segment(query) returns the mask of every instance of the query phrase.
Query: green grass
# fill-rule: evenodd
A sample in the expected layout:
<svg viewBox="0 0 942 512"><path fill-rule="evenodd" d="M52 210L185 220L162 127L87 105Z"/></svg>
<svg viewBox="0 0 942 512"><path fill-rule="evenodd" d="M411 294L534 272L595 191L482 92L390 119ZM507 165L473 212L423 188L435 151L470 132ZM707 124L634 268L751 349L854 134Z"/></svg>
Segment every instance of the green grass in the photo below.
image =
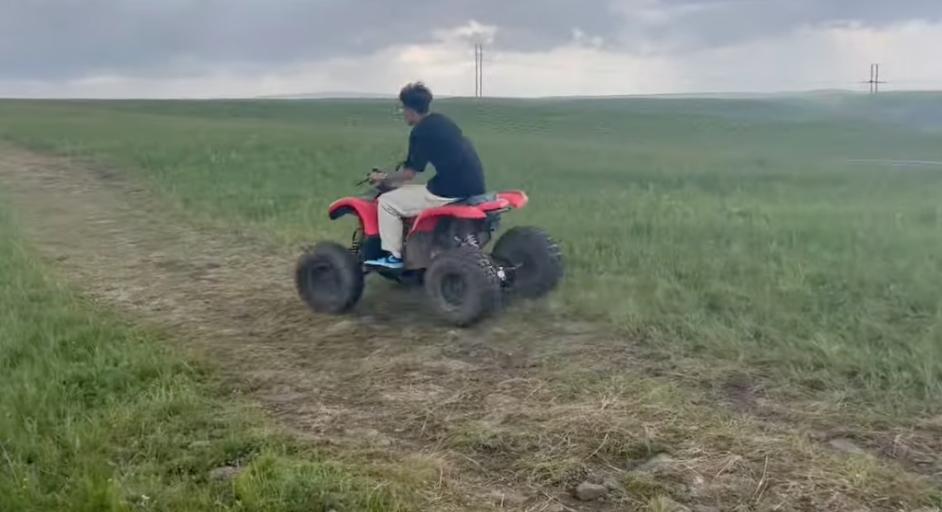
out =
<svg viewBox="0 0 942 512"><path fill-rule="evenodd" d="M565 287L553 300L553 309L610 322L665 353L750 367L788 388L829 390L843 398L917 409L942 397L942 212L942 167L888 168L884 165L848 163L851 158L942 160L942 134L934 116L939 95L900 94L877 98L842 96L743 100L659 99L442 101L439 108L457 119L478 146L486 166L490 188L523 188L532 196L529 208L507 217L507 225L526 223L546 227L563 243L569 269ZM287 243L348 236L349 223L328 223L324 209L336 197L356 192L351 185L368 168L401 160L408 129L395 117L392 103L384 101L208 102L0 102L0 137L41 150L91 157L134 173L195 218L249 226Z"/></svg>
<svg viewBox="0 0 942 512"><path fill-rule="evenodd" d="M74 295L23 246L7 212L0 208L0 464L0 510L7 511L244 510L249 511L325 511L329 509L385 511L406 509L408 491L378 484L359 467L334 463L269 429L256 411L222 395L210 375L173 354L173 348L155 335L127 325ZM210 470L227 464L245 468L232 482L209 479Z"/></svg>

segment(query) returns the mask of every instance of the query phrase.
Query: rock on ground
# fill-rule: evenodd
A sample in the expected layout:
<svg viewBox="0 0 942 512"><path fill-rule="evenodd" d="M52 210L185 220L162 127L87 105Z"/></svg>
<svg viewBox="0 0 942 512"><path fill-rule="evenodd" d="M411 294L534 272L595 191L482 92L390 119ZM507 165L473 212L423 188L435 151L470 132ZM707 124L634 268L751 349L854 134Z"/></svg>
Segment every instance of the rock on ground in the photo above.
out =
<svg viewBox="0 0 942 512"><path fill-rule="evenodd" d="M582 501L592 501L597 500L603 497L608 493L608 489L603 485L595 484L588 482L583 482L576 487L575 494L576 498Z"/></svg>
<svg viewBox="0 0 942 512"><path fill-rule="evenodd" d="M646 472L652 472L661 469L674 463L676 461L671 457L663 452L654 456L634 469L637 471Z"/></svg>

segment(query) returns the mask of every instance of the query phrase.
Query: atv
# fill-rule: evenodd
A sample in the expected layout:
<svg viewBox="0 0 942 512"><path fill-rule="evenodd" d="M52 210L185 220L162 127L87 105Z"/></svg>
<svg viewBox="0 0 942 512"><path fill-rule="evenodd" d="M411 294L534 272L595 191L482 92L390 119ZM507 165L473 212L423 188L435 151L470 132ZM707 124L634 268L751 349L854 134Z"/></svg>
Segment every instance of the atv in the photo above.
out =
<svg viewBox="0 0 942 512"><path fill-rule="evenodd" d="M370 192L362 197L346 197L333 202L328 209L329 218L335 220L349 214L359 219L349 247L330 241L322 241L305 250L297 262L295 276L297 290L302 300L315 312L337 314L349 311L361 298L367 273L374 273L398 283L423 286L433 309L446 321L461 327L469 326L499 311L506 297L539 298L551 292L563 277L563 261L559 246L547 233L536 227L515 227L502 234L489 254L484 250L497 230L503 213L526 206L529 197L522 191L513 190L490 193L458 200L440 207L429 208L416 217L404 219L403 269L393 269L367 266L366 261L382 257L378 223L378 198L392 188L381 184L371 186ZM368 178L357 185L368 183Z"/></svg>

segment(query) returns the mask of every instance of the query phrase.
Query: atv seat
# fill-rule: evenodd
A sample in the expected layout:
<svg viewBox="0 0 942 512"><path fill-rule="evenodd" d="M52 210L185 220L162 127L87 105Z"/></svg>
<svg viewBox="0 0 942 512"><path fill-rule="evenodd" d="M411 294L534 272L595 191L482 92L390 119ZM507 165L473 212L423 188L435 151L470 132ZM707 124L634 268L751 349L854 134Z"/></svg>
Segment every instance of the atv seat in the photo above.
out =
<svg viewBox="0 0 942 512"><path fill-rule="evenodd" d="M447 204L454 205L477 206L481 204L497 200L497 193L486 193L484 194L477 195L455 200Z"/></svg>
<svg viewBox="0 0 942 512"><path fill-rule="evenodd" d="M489 212L508 209L510 203L504 198L495 193L491 193L471 197L450 203L445 207L467 207L474 208L483 212Z"/></svg>

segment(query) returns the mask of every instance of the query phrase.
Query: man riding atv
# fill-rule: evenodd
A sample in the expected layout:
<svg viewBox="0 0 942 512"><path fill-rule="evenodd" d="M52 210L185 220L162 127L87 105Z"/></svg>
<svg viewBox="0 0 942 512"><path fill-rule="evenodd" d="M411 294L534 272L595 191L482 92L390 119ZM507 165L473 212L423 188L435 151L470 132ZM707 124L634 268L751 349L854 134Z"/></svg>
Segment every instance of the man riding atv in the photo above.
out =
<svg viewBox="0 0 942 512"><path fill-rule="evenodd" d="M380 196L378 200L379 232L382 248L389 255L364 262L368 266L398 269L403 267L402 251L403 243L403 218L415 217L426 209L442 206L461 199L484 194L486 190L481 162L474 147L454 122L443 114L430 112L429 108L433 98L431 91L421 82L407 84L399 93L404 120L412 128L409 140L408 156L400 170L391 173L375 172L370 175L370 183L394 189ZM408 184L417 174L424 171L429 162L434 166L436 174L426 185Z"/></svg>
<svg viewBox="0 0 942 512"><path fill-rule="evenodd" d="M352 310L362 296L367 275L374 274L404 285L420 285L425 289L431 308L453 325L468 326L501 310L506 297L539 298L554 290L564 274L561 248L544 230L533 226L515 226L501 234L491 249L487 246L497 233L502 215L525 207L530 199L523 190L505 190L486 193L481 163L473 147L453 122L439 113L428 113L433 94L418 82L404 87L400 95L405 120L412 128L407 159L398 171L387 173L374 170L367 178L373 185L368 196L338 198L327 207L330 220L353 216L356 220L349 247L325 239L304 250L295 267L295 284L300 297L315 312L339 314ZM437 171L427 186L408 183L431 162Z"/></svg>

